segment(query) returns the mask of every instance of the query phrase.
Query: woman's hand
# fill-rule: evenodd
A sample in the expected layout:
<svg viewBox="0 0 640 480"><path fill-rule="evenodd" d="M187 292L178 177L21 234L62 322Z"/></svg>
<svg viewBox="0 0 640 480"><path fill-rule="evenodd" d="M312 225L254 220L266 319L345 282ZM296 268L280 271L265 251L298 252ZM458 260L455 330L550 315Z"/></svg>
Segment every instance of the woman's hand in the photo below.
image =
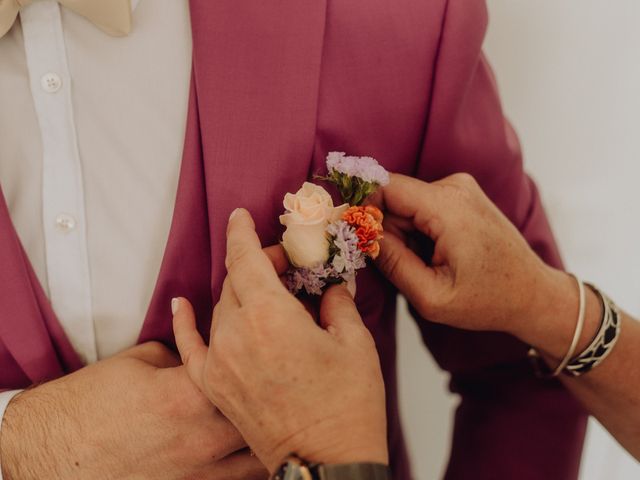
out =
<svg viewBox="0 0 640 480"><path fill-rule="evenodd" d="M186 299L178 299L174 304L174 329L178 348L192 380L237 428L262 462L273 472L287 455L293 452L311 461L333 463L365 461L387 463L386 426L384 388L378 357L372 337L362 322L346 286L337 286L327 290L320 303L320 327L301 303L284 288L278 275L286 270L288 264L280 246L262 250L249 213L238 209L229 221L227 240L227 265L228 273L219 302L214 310L210 344L208 349L195 329L194 311Z"/></svg>
<svg viewBox="0 0 640 480"><path fill-rule="evenodd" d="M565 273L545 265L531 249L517 230L485 195L471 176L458 174L430 184L400 175L393 175L389 186L382 189L377 201L386 211L385 237L377 265L409 300L422 316L430 320L466 329L503 331L512 334L542 352L550 367L555 368L565 355L574 335L578 313L578 290L575 280ZM636 459L640 459L640 376L637 366L640 361L640 324L623 312L621 334L612 352L600 366L579 378L561 375L560 379L592 414L605 426ZM587 287L585 324L576 351L582 352L594 337L602 320L602 307L594 291ZM410 249L411 240L419 232L434 241L434 256L426 262Z"/></svg>
<svg viewBox="0 0 640 480"><path fill-rule="evenodd" d="M530 336L536 330L535 323L551 314L549 304L561 299L557 304L563 308L573 308L578 289L568 276L545 265L533 251L518 231L488 198L470 175L457 174L433 183L426 183L397 173L377 198L380 207L385 210L385 235L377 265L424 318L456 327L475 330L490 330L503 331L522 337ZM425 262L408 245L417 232L432 239L434 243L433 258Z"/></svg>

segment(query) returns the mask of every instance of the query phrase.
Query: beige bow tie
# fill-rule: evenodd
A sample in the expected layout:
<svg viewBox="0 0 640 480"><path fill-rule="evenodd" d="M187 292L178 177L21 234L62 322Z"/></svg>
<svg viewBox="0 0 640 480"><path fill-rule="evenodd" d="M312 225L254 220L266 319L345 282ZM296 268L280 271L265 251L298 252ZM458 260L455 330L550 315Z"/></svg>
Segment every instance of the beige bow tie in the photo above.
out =
<svg viewBox="0 0 640 480"><path fill-rule="evenodd" d="M130 0L57 0L60 4L69 9L86 18L106 33L113 36L124 36L130 33L131 29L131 4ZM38 0L0 0L0 38L10 30L18 15L20 9Z"/></svg>

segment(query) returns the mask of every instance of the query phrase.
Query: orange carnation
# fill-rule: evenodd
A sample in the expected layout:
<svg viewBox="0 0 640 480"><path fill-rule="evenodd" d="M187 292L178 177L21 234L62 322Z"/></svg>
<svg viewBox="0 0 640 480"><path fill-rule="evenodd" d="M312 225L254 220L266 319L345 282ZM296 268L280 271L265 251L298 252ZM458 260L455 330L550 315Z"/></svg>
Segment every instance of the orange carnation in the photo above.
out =
<svg viewBox="0 0 640 480"><path fill-rule="evenodd" d="M382 226L383 214L377 207L371 206L352 206L343 213L342 219L350 225L354 227L359 240L358 247L361 251L374 259L378 256L380 248L378 241L382 238L383 227Z"/></svg>

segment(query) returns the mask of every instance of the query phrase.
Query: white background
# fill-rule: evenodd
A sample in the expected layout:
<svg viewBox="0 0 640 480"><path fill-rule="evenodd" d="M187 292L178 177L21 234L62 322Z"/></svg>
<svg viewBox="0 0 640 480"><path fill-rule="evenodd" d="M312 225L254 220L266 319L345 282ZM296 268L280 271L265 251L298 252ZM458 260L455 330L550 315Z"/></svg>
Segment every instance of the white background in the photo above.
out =
<svg viewBox="0 0 640 480"><path fill-rule="evenodd" d="M636 0L617 0L613 2L598 0L489 0L491 20L486 50L496 72L506 114L513 122L522 142L527 168L538 182L550 219L569 269L599 285L630 313L640 316L640 155L640 2ZM399 339L400 386L403 418L415 468L416 480L440 479L449 449L451 415L456 399L446 392L447 376L437 369L423 346L411 320L403 313L400 318ZM618 447L595 421L591 422L583 460L581 480L628 480L640 478L640 465Z"/></svg>

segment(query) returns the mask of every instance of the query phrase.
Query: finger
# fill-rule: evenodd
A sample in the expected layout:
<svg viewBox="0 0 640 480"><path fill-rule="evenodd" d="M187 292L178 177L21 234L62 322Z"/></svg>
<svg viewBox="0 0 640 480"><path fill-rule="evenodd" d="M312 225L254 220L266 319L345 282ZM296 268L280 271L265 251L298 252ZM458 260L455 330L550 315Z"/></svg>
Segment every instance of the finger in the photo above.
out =
<svg viewBox="0 0 640 480"><path fill-rule="evenodd" d="M240 304L237 296L234 290L233 285L229 277L226 277L223 283L223 286L219 301L220 306L226 309L240 308Z"/></svg>
<svg viewBox="0 0 640 480"><path fill-rule="evenodd" d="M249 302L259 294L278 288L283 288L275 269L268 256L263 251L258 237L255 231L255 225L249 213L243 209L238 209L230 216L227 232L227 246L226 265L229 277L235 292L241 304Z"/></svg>
<svg viewBox="0 0 640 480"><path fill-rule="evenodd" d="M399 174L390 174L390 184L380 189L380 194L381 198L378 201L382 204L384 209L395 215L406 218L413 218L419 214L428 217L438 213L435 205L437 198L437 189L429 183L410 177Z"/></svg>
<svg viewBox="0 0 640 480"><path fill-rule="evenodd" d="M140 360L157 368L172 368L180 365L181 363L180 358L173 352L160 342L152 341L137 345L118 354L114 357L125 358L134 358Z"/></svg>
<svg viewBox="0 0 640 480"><path fill-rule="evenodd" d="M418 256L399 238L391 233L387 233L381 243L380 253L375 263L378 268L388 280L392 282L411 304L423 313L430 297L435 294L438 278L435 270L426 265L422 259Z"/></svg>
<svg viewBox="0 0 640 480"><path fill-rule="evenodd" d="M398 216L388 212L385 212L383 223L383 227L385 232L389 232L395 235L404 240L409 232L415 232L416 228L414 224L412 219L407 218Z"/></svg>
<svg viewBox="0 0 640 480"><path fill-rule="evenodd" d="M172 301L173 319L173 327L176 343L178 349L183 363L191 380L203 391L204 387L203 382L203 375L208 349L196 328L195 314L189 301L183 298L177 298Z"/></svg>
<svg viewBox="0 0 640 480"><path fill-rule="evenodd" d="M220 297L218 302L214 309L211 328L211 339L216 334L220 327L220 324L224 322L226 318L229 318L233 311L239 308L240 306L239 302L229 278L228 276L224 281Z"/></svg>
<svg viewBox="0 0 640 480"><path fill-rule="evenodd" d="M269 477L269 473L258 457L252 455L248 449L244 449L233 454L214 464L211 469L211 478L223 478L227 480L264 480Z"/></svg>
<svg viewBox="0 0 640 480"><path fill-rule="evenodd" d="M290 265L284 249L279 243L278 245L274 245L264 248L263 250L272 263L278 275L283 275L289 269Z"/></svg>
<svg viewBox="0 0 640 480"><path fill-rule="evenodd" d="M320 323L322 327L328 330L332 333L340 334L350 327L356 327L361 328L363 324L361 317L357 309L353 298L348 288L345 284L341 284L332 286L326 290L321 299L320 310Z"/></svg>
<svg viewBox="0 0 640 480"><path fill-rule="evenodd" d="M349 277L346 283L347 290L348 290L352 298L355 299L357 292L357 284L355 276L350 276L352 277Z"/></svg>
<svg viewBox="0 0 640 480"><path fill-rule="evenodd" d="M247 447L246 441L230 420L229 420L217 409L214 414L210 419L212 421L204 421L202 424L203 430L201 438L206 438L210 439L209 447L212 449L217 459L221 459L236 452L241 451Z"/></svg>
<svg viewBox="0 0 640 480"><path fill-rule="evenodd" d="M320 299L316 296L304 296L299 299L300 302L316 324L320 323L319 319L320 315L319 310L320 312Z"/></svg>

